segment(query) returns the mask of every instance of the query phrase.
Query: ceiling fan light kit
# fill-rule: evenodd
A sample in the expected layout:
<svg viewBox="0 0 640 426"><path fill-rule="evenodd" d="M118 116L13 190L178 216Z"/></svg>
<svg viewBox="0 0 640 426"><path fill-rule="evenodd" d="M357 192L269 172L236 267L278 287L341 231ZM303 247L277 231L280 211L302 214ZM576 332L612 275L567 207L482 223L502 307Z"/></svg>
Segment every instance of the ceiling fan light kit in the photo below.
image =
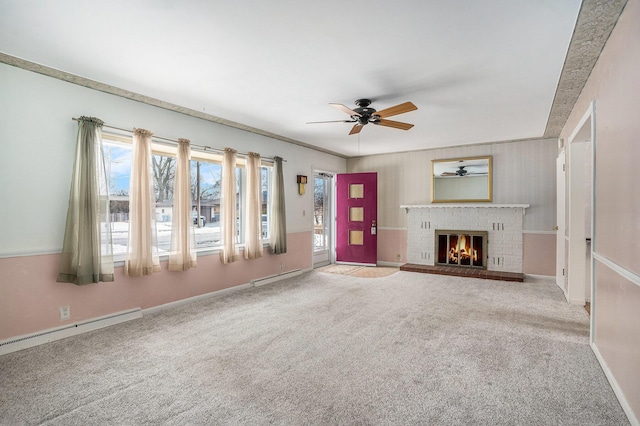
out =
<svg viewBox="0 0 640 426"><path fill-rule="evenodd" d="M374 108L370 107L372 100L364 98L354 101L357 108L352 109L342 104L336 103L330 103L330 105L350 115L351 120L346 120L314 122L310 122L306 124L330 123L337 122L355 123L348 135L358 134L364 126L370 123L404 130L408 130L414 126L413 124L384 119L388 117L419 109L411 102L407 102L379 111Z"/></svg>

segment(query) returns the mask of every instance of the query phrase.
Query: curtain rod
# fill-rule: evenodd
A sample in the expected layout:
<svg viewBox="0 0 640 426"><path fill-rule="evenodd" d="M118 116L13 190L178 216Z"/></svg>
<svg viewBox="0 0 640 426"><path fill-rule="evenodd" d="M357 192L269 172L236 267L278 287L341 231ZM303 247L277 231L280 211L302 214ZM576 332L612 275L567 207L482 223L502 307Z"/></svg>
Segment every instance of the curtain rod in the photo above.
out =
<svg viewBox="0 0 640 426"><path fill-rule="evenodd" d="M224 149L215 148L203 145L190 144L191 147L199 148L205 151L213 151L221 154L224 153ZM152 135L152 139L163 141L173 145L180 143L178 141L173 139ZM132 130L117 127L105 124L103 124L103 128L104 127L129 133L132 133ZM261 155L261 159L270 160L276 160L271 157L262 157ZM242 156L248 156L248 153L244 153L238 152L237 155ZM80 119L73 117L72 120L75 121L80 121ZM282 159L283 162L287 162L288 160Z"/></svg>

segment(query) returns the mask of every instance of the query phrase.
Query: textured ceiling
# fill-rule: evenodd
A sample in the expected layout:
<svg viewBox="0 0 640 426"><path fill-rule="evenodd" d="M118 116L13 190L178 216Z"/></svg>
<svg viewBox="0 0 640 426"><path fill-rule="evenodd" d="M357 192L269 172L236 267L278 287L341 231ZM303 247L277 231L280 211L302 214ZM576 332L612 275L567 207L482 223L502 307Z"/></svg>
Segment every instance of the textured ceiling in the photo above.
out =
<svg viewBox="0 0 640 426"><path fill-rule="evenodd" d="M280 0L267 2L231 1L135 1L113 0L108 2L12 0L0 0L0 61L139 100L346 156L352 156L540 137L556 135L563 115L577 95L569 90L560 97L555 93L563 87L561 76L570 75L564 85L582 87L587 76L570 77L571 67L584 68L582 61L564 63L581 5L579 0L432 1L400 0L392 3L373 0L360 7L335 0L313 2ZM305 124L309 121L350 119L346 114L328 105L333 101L355 108L354 100L367 97L378 110L411 100L419 109L390 119L416 124L411 130L405 131L368 124L359 135L348 136L352 123ZM601 23L587 25L581 30L605 40L625 2L584 1L594 17L607 15L609 30ZM560 105L556 121L548 120L554 104ZM585 52L576 50L579 59Z"/></svg>

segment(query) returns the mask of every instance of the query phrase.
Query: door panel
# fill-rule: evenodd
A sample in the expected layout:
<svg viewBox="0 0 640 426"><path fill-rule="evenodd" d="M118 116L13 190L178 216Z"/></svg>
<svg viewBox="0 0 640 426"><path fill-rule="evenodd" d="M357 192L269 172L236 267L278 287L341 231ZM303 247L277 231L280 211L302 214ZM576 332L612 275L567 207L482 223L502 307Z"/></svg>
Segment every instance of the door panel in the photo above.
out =
<svg viewBox="0 0 640 426"><path fill-rule="evenodd" d="M556 173L557 181L557 214L556 237L557 241L556 248L556 284L566 292L566 282L565 243L566 245L565 236L565 153L563 150L557 158L557 169Z"/></svg>
<svg viewBox="0 0 640 426"><path fill-rule="evenodd" d="M377 261L377 172L364 173L344 174L337 175L336 198L336 262L375 265Z"/></svg>

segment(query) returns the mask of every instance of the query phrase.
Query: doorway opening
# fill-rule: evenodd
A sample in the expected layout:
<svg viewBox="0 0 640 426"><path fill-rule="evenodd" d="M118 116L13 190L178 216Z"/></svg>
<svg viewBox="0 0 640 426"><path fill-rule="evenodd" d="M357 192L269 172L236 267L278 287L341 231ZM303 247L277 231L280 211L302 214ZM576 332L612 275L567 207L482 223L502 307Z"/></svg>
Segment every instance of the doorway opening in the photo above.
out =
<svg viewBox="0 0 640 426"><path fill-rule="evenodd" d="M567 281L565 296L569 303L585 306L589 302L591 318L591 342L594 337L595 295L593 256L595 251L594 207L595 191L594 185L595 171L595 105L593 101L590 106L568 139L567 150L568 171L567 175L566 212L566 231L567 241L565 258L566 265Z"/></svg>
<svg viewBox="0 0 640 426"><path fill-rule="evenodd" d="M316 171L314 174L314 200L313 223L314 228L313 233L313 268L327 265L334 262L333 247L333 223L332 219L333 203L333 174Z"/></svg>

